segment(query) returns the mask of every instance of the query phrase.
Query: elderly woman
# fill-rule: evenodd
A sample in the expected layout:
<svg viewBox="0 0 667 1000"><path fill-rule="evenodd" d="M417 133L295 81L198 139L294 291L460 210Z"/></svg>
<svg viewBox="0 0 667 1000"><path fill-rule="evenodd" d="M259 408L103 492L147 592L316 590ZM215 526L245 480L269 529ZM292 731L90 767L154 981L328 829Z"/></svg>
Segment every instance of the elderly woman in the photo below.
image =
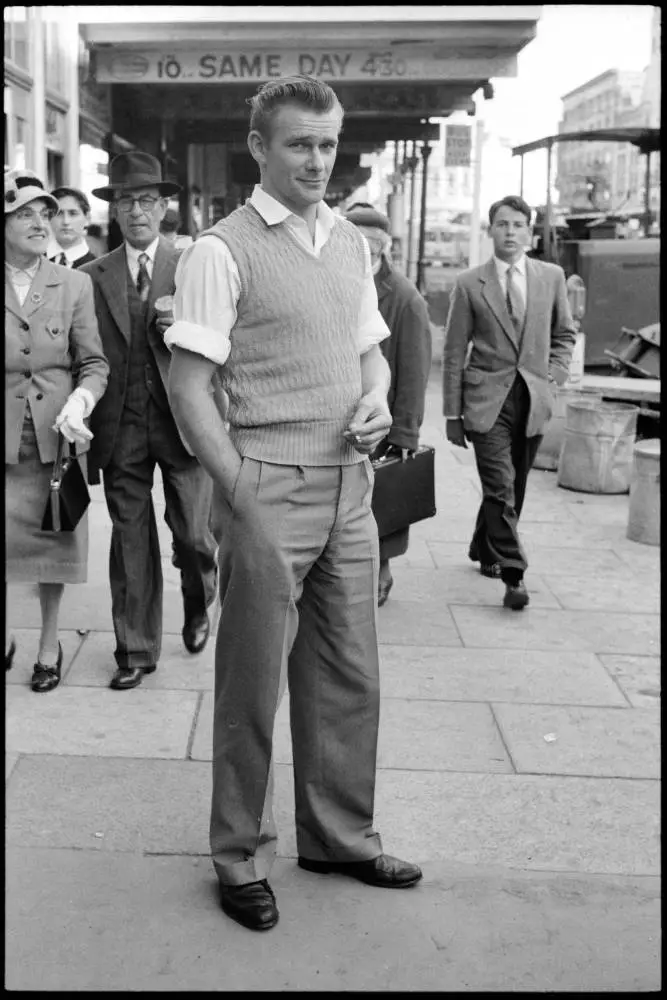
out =
<svg viewBox="0 0 667 1000"><path fill-rule="evenodd" d="M390 368L391 380L388 401L393 423L387 438L381 443L374 458L388 453L400 455L416 451L419 443L419 432L424 417L425 401L432 356L432 340L427 304L413 283L393 268L390 261L391 240L389 219L367 203L356 203L347 210L346 218L357 226L368 242L378 298L379 310L392 335L379 344ZM409 528L380 537L380 562L378 596L379 607L386 602L393 583L389 560L408 552Z"/></svg>
<svg viewBox="0 0 667 1000"><path fill-rule="evenodd" d="M48 532L40 530L60 435L76 446L77 456L84 455L92 435L84 423L106 388L109 368L103 352L95 315L92 282L88 275L51 263L43 256L50 236L49 220L58 210L58 201L45 191L41 181L29 170L8 170L4 179L5 245L5 290L6 582L37 582L41 608L41 629L38 653L32 676L32 690L42 692L51 690L59 684L63 654L58 637L58 615L65 584L85 582L87 573L87 523L85 515L73 533ZM16 647L13 639L5 660L9 669Z"/></svg>

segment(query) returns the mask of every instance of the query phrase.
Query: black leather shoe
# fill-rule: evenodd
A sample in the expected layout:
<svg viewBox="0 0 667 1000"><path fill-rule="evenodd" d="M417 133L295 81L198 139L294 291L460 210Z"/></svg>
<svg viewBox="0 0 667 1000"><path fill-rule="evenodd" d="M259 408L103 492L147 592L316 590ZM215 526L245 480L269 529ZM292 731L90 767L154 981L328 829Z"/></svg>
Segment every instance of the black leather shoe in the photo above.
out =
<svg viewBox="0 0 667 1000"><path fill-rule="evenodd" d="M16 651L16 643L13 638L10 644L9 649L6 653L6 670L11 669Z"/></svg>
<svg viewBox="0 0 667 1000"><path fill-rule="evenodd" d="M486 564L482 563L480 566L480 571L481 575L491 578L500 578L501 574L501 568L499 563Z"/></svg>
<svg viewBox="0 0 667 1000"><path fill-rule="evenodd" d="M373 886L391 888L405 888L415 885L422 877L422 870L416 865L405 862L385 854L382 854L371 860L356 862L350 862L316 861L301 857L297 858L299 867L311 872L344 874Z"/></svg>
<svg viewBox="0 0 667 1000"><path fill-rule="evenodd" d="M390 578L387 580L380 581L378 587L378 607L384 606L388 598L394 582L392 577L388 577Z"/></svg>
<svg viewBox="0 0 667 1000"><path fill-rule="evenodd" d="M58 657L55 665L46 665L42 664L38 661L34 664L31 682L31 687L34 692L43 693L53 690L60 683L63 654L62 647L59 641L58 646Z"/></svg>
<svg viewBox="0 0 667 1000"><path fill-rule="evenodd" d="M504 607L510 608L513 610L522 610L529 602L529 596L523 581L516 585L506 584L506 590L503 602Z"/></svg>
<svg viewBox="0 0 667 1000"><path fill-rule="evenodd" d="M186 648L191 654L196 654L201 652L205 647L209 637L210 629L210 624L208 616L206 613L202 615L193 616L186 620L182 632L183 641Z"/></svg>
<svg viewBox="0 0 667 1000"><path fill-rule="evenodd" d="M266 930L275 926L279 919L279 915L274 894L266 879L241 885L226 885L220 884L220 900L223 911L230 917L249 929L258 930Z"/></svg>
<svg viewBox="0 0 667 1000"><path fill-rule="evenodd" d="M111 680L109 687L115 690L127 690L138 686L141 684L144 675L153 673L156 669L156 664L143 667L136 667L130 668L118 667Z"/></svg>

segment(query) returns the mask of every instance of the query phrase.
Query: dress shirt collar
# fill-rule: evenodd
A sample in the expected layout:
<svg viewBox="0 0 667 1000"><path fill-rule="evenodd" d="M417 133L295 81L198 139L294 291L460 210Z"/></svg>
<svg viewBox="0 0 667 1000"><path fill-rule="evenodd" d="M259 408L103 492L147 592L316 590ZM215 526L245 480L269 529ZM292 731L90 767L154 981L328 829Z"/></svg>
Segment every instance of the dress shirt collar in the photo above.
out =
<svg viewBox="0 0 667 1000"><path fill-rule="evenodd" d="M64 248L54 241L49 247L47 251L47 257L57 262L61 254L64 253L70 266L90 251L87 242L82 239L70 247Z"/></svg>
<svg viewBox="0 0 667 1000"><path fill-rule="evenodd" d="M494 255L494 259L499 279L503 280L505 279L510 266L508 262L502 260ZM512 263L516 273L524 277L526 273L526 256L523 252L516 262Z"/></svg>
<svg viewBox="0 0 667 1000"><path fill-rule="evenodd" d="M139 265L139 259L140 255L145 253L149 259L151 267L154 263L156 253L159 243L159 237L157 237L146 249L139 249L132 246L127 242L125 242L126 253L129 267L138 271Z"/></svg>
<svg viewBox="0 0 667 1000"><path fill-rule="evenodd" d="M305 225L305 220L293 213L285 206L263 189L258 183L254 189L249 201L269 226L273 226L291 218ZM336 221L336 214L322 201L317 204L316 220L329 235Z"/></svg>

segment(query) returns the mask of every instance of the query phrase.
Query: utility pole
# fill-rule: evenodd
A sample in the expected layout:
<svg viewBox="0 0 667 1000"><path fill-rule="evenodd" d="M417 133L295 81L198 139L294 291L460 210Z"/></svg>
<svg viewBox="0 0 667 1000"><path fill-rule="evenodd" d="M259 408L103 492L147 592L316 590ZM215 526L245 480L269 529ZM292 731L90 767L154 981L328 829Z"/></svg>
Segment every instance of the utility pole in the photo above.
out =
<svg viewBox="0 0 667 1000"><path fill-rule="evenodd" d="M406 275L409 279L413 277L414 250L414 227L416 184L416 173L417 159L416 154L417 144L413 139L410 160L410 208L408 224L407 245L407 258Z"/></svg>
<svg viewBox="0 0 667 1000"><path fill-rule="evenodd" d="M416 284L419 291L423 293L424 248L425 244L426 211L427 201L428 169L428 161L431 151L431 147L428 141L423 141L421 148L421 152L423 164L422 173L421 208L420 222Z"/></svg>
<svg viewBox="0 0 667 1000"><path fill-rule="evenodd" d="M481 189L482 167L482 152L484 136L484 122L477 117L475 136L475 151L473 185L473 204L470 229L469 261L468 266L473 267L479 264L480 257Z"/></svg>

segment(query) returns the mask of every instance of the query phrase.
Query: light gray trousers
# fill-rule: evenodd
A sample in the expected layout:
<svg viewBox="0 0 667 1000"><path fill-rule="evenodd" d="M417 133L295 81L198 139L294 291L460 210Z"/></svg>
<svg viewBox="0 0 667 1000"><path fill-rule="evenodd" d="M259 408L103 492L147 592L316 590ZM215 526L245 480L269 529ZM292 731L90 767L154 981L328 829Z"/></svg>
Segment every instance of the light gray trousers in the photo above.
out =
<svg viewBox="0 0 667 1000"><path fill-rule="evenodd" d="M371 859L382 853L380 838L372 828L379 715L379 671L376 622L377 604L378 550L377 527L371 511L372 469L368 459L353 466L317 467L283 466L244 458L230 505L216 495L220 533L221 612L216 642L212 804L210 834L212 858L220 882L237 885L266 878L275 856L277 835L272 813L272 746L275 715L287 682L289 688L298 853L310 859L346 861Z"/></svg>

